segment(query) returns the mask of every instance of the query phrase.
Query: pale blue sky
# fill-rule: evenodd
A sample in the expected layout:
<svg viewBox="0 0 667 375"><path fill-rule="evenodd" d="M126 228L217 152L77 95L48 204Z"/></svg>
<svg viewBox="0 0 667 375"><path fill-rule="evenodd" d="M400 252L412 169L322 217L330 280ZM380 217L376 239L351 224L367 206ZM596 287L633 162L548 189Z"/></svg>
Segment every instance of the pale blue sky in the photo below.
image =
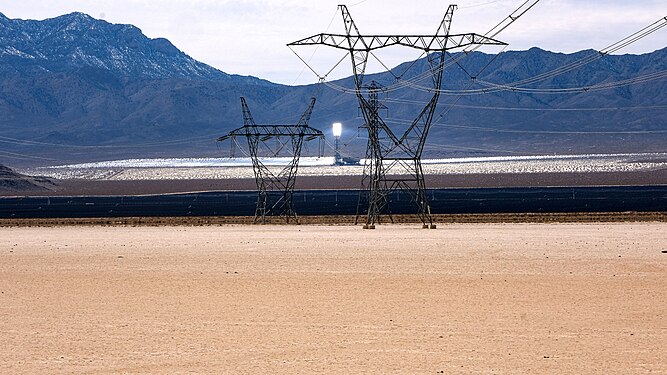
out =
<svg viewBox="0 0 667 375"><path fill-rule="evenodd" d="M0 7L0 11L10 18L43 19L74 11L80 11L114 23L129 23L141 28L148 37L167 37L179 48L193 57L229 73L258 76L275 82L290 84L310 83L317 79L312 73L303 70L303 65L284 44L325 31L338 32L342 31L342 20L336 9L341 0L137 0L5 0ZM509 49L521 50L536 46L552 51L571 52L589 48L600 49L609 45L667 15L667 1L663 0L542 0L533 9L497 38L510 43ZM449 3L438 0L350 0L347 4L362 33L398 34L409 33L429 34L435 31ZM453 21L453 32L475 32L483 34L517 8L525 0L461 0ZM645 53L667 46L667 26L665 28L618 53ZM340 53L321 48L300 50L301 54L319 69L327 70L339 59ZM388 53L385 61L389 65L417 57L412 50ZM332 74L332 78L350 75L349 66L344 64ZM482 48L484 52L498 52L497 48ZM371 66L371 70L380 70L379 66Z"/></svg>

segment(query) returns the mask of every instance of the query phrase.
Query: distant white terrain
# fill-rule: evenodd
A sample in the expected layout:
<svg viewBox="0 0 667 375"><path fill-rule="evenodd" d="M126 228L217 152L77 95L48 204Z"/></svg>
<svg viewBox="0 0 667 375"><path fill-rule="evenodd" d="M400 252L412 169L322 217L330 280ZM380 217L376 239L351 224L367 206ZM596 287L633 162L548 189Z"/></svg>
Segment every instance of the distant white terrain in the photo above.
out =
<svg viewBox="0 0 667 375"><path fill-rule="evenodd" d="M103 168L187 168L210 167L245 167L252 166L252 160L248 157L241 157L239 158L169 158L147 159L130 159L98 162L57 166L48 168L55 169L67 168L72 169ZM299 166L322 166L334 164L334 157L301 157L299 161ZM291 162L292 158L284 157L276 157L272 158L260 158L261 162L267 166L286 166Z"/></svg>
<svg viewBox="0 0 667 375"><path fill-rule="evenodd" d="M475 157L423 160L424 174L487 174L510 173L581 173L647 171L667 168L667 153L638 153L634 154L603 154ZM22 173L60 179L127 180L207 179L254 178L252 164L250 158L167 158L163 159L132 159L26 169ZM333 157L303 157L300 161L299 176L322 176L326 175L349 176L362 175L364 159L357 165L335 166ZM279 171L290 162L291 158L262 158L262 162L271 169Z"/></svg>

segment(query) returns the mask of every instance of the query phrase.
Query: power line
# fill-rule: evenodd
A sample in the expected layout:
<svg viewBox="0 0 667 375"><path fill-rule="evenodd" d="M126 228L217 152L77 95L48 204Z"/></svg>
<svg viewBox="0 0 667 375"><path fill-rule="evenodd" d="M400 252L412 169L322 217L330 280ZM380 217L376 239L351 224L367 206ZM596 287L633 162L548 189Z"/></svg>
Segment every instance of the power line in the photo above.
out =
<svg viewBox="0 0 667 375"><path fill-rule="evenodd" d="M588 111L609 111L632 110L662 110L667 109L667 105L641 106L608 107L575 108L537 108L515 107L486 106L478 105L456 104L446 104L449 106L461 108L489 110L525 111L543 112L556 111L568 112L569 111L573 112ZM400 104L407 104L422 105L426 102L406 99L398 99L386 98L385 102L392 102Z"/></svg>
<svg viewBox="0 0 667 375"><path fill-rule="evenodd" d="M630 45L667 26L667 17L663 17L657 21L630 35L600 50L573 62L544 73L518 81L506 84L499 84L478 79L479 74L475 76L467 75L475 82L487 86L486 88L470 89L440 89L440 93L444 95L470 95L485 94L506 91L537 94L555 94L576 93L605 90L654 81L667 77L667 70L618 81L571 88L527 88L523 86L539 82L580 68ZM423 72L408 80L401 80L394 85L385 88L384 92L389 92L406 87L412 88L422 92L433 93L435 89L416 84L420 81L429 77L430 72ZM477 48L457 54L451 62L441 69L445 69L455 64ZM354 93L354 90L331 83L326 85L335 90L345 93ZM486 34L493 36L508 27L501 22ZM526 11L536 4L530 4L526 2L522 6L529 6ZM515 13L523 14L518 9Z"/></svg>
<svg viewBox="0 0 667 375"><path fill-rule="evenodd" d="M129 148L134 148L157 147L168 145L199 143L204 141L211 142L215 135L214 133L209 135L205 135L183 139L169 141L133 144L94 145L82 145L68 144L45 142L29 140L3 136L0 136L0 142L24 146L47 146L77 149L106 149Z"/></svg>
<svg viewBox="0 0 667 375"><path fill-rule="evenodd" d="M507 129L500 129L466 125L442 124L434 124L434 126L441 127L463 129L487 132L506 133L529 134L573 135L624 135L657 134L667 134L667 130L655 130L633 131L561 131L539 130L529 130Z"/></svg>
<svg viewBox="0 0 667 375"><path fill-rule="evenodd" d="M508 91L524 93L552 94L571 93L579 93L593 91L598 91L651 82L667 78L667 70L665 70L631 78L617 81L601 83L587 86L568 88L528 88L509 85L501 85L479 80L477 81L482 84L493 88L489 90L485 89L478 89L477 92L483 92L487 93L491 92Z"/></svg>
<svg viewBox="0 0 667 375"><path fill-rule="evenodd" d="M455 149L467 151L476 151L491 152L495 152L515 154L524 154L524 152L521 152L509 150L496 149L488 148L480 148L460 146L443 144L434 144L432 143L428 145L429 149L439 150L446 149Z"/></svg>
<svg viewBox="0 0 667 375"><path fill-rule="evenodd" d="M623 131L561 131L539 130L504 129L500 128L492 128L469 125L443 124L434 123L432 126L444 128L450 128L472 130L487 132L506 133L531 134L571 134L584 135L588 134L593 135L626 135L655 134L667 134L667 130L653 130ZM387 118L384 122L402 125L407 125L411 123L411 121L397 118Z"/></svg>
<svg viewBox="0 0 667 375"><path fill-rule="evenodd" d="M56 159L46 158L40 157L24 154L11 152L3 150L0 150L0 154L5 154L1 156L20 160L35 160L52 161L56 161Z"/></svg>

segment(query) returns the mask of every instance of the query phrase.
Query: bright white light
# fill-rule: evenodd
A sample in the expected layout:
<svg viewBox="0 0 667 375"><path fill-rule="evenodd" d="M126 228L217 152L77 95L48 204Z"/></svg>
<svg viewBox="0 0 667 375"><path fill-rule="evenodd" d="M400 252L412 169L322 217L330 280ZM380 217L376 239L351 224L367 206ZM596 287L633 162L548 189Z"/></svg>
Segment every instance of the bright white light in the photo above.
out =
<svg viewBox="0 0 667 375"><path fill-rule="evenodd" d="M334 137L340 137L342 134L342 124L337 122L332 124L333 134Z"/></svg>

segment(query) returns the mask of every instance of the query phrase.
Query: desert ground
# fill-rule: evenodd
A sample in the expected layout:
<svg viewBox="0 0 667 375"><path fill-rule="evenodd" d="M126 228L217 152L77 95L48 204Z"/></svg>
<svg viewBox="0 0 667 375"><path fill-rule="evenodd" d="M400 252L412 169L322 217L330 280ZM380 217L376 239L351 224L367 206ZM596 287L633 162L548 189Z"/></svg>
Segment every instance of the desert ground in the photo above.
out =
<svg viewBox="0 0 667 375"><path fill-rule="evenodd" d="M446 224L435 230L422 230L416 225L381 225L373 232L350 226L63 227L0 228L0 374L131 373L218 373L289 374L312 373L478 374L667 374L667 253L667 223L616 223L608 224Z"/></svg>
<svg viewBox="0 0 667 375"><path fill-rule="evenodd" d="M593 186L642 186L667 184L667 168L649 171L574 173L506 173L453 175L425 175L427 188L483 188L514 187ZM250 178L210 179L185 179L155 179L151 180L137 179L118 180L102 179L73 179L53 180L53 186L43 190L20 191L0 189L0 197L21 195L40 196L80 196L166 194L190 192L215 191L257 190L256 181ZM361 185L361 176L299 176L296 181L296 189L306 190L313 189L359 189Z"/></svg>

